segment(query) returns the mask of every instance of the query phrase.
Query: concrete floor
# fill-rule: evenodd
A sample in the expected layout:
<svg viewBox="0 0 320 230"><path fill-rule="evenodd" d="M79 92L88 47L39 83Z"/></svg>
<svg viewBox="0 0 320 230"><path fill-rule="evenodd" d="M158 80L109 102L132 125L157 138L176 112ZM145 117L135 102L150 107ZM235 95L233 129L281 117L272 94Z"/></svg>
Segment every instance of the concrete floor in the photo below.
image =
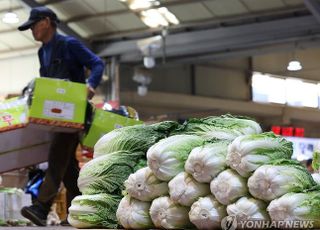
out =
<svg viewBox="0 0 320 230"><path fill-rule="evenodd" d="M73 227L59 226L45 226L47 227L34 226L30 227L22 226L20 227L0 227L1 230L26 230L24 229L29 230L42 230L40 229L47 230L65 230L78 229ZM89 230L93 230L95 229L91 229Z"/></svg>
<svg viewBox="0 0 320 230"><path fill-rule="evenodd" d="M47 227L34 226L30 227L22 226L20 227L0 227L1 230L25 230L23 229L30 230L41 230L39 229L52 230L61 229L66 230L75 229L77 229L73 227L57 226L45 226Z"/></svg>

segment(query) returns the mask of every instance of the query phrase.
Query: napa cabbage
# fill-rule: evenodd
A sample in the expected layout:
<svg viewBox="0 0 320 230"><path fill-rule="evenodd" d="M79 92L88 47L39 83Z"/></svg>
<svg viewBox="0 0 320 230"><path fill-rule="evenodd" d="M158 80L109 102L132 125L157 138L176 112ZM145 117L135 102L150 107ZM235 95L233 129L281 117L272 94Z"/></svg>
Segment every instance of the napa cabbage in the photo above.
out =
<svg viewBox="0 0 320 230"><path fill-rule="evenodd" d="M253 120L247 117L238 116L234 116L227 114L228 115L216 116L212 116L204 118L192 118L185 122L181 127L177 128L176 133L181 133L186 134L197 135L201 136L207 140L217 139L220 140L233 140L240 135L261 133L262 130L259 124Z"/></svg>
<svg viewBox="0 0 320 230"><path fill-rule="evenodd" d="M230 204L234 202L239 198L248 194L247 184L247 180L239 175L235 171L231 169L227 169L218 174L218 176L212 180L210 184L210 188L212 193L219 202L225 205L226 205Z"/></svg>
<svg viewBox="0 0 320 230"><path fill-rule="evenodd" d="M139 169L139 167L143 167L146 165L145 154L142 152L137 152L133 153L126 151L120 151L111 153L94 159L88 162L81 168L78 179L78 186L80 191L84 194L95 194L102 193L119 194L119 196L124 188L123 182L129 177L129 175Z"/></svg>
<svg viewBox="0 0 320 230"><path fill-rule="evenodd" d="M230 167L238 172L241 176L245 177L249 177L253 171L259 167L260 165L267 164L272 161L282 159L291 159L293 151L292 142L288 141L284 138L268 131L267 133L255 134L239 136L230 144L228 148L228 152L226 158L226 162Z"/></svg>
<svg viewBox="0 0 320 230"><path fill-rule="evenodd" d="M132 197L139 200L144 201L151 201L156 198L165 195L167 195L169 191L168 184L167 182L162 181L157 178L149 167L144 167L129 176L127 180L124 183L127 193Z"/></svg>
<svg viewBox="0 0 320 230"><path fill-rule="evenodd" d="M213 195L207 195L209 196L202 197L192 204L189 214L190 221L198 228L196 229L220 229L222 219L226 216L227 216L226 207L218 202L214 197Z"/></svg>
<svg viewBox="0 0 320 230"><path fill-rule="evenodd" d="M236 216L238 221L239 220L264 220L266 221L270 219L268 214L266 210L267 206L268 205L264 202L260 200L250 197L244 196L239 199L234 203L227 206L227 212L229 216Z"/></svg>
<svg viewBox="0 0 320 230"><path fill-rule="evenodd" d="M229 142L223 141L219 141L214 143L208 143L202 146L197 147L193 149L189 155L187 160L185 164L185 171L189 173L199 182L206 183L210 183L214 177L215 177L228 166L226 164L226 159L227 149Z"/></svg>
<svg viewBox="0 0 320 230"><path fill-rule="evenodd" d="M168 184L169 188L169 192L171 200L185 206L190 206L200 197L205 196L210 194L210 188L209 184L207 184L201 183L197 181L189 174L185 172L181 172L172 179Z"/></svg>
<svg viewBox="0 0 320 230"><path fill-rule="evenodd" d="M147 162L149 167L153 172L157 178L164 181L168 181L176 175L184 170L184 166L189 154L193 148L198 146L203 145L204 141L201 137L193 135L174 135L167 138L161 140L157 143L150 147L147 153Z"/></svg>
<svg viewBox="0 0 320 230"><path fill-rule="evenodd" d="M118 207L116 214L118 220L121 225L126 229L148 229L153 228L153 224L150 216L149 211L151 204L150 202L146 202L137 200L127 195L127 196L123 197Z"/></svg>
<svg viewBox="0 0 320 230"><path fill-rule="evenodd" d="M118 151L142 152L146 152L149 147L160 140L168 136L174 129L178 127L178 123L173 121L166 121L150 125L144 125L146 124L139 125L129 126L116 129L106 134L100 138L94 147L94 159L100 156Z"/></svg>
<svg viewBox="0 0 320 230"><path fill-rule="evenodd" d="M70 207L69 208L68 221L73 227L78 228L105 228L114 229L118 227L118 221L117 223L116 213L118 205L122 197L108 194L97 194L95 195L84 195L78 196L73 199Z"/></svg>
<svg viewBox="0 0 320 230"><path fill-rule="evenodd" d="M289 221L300 220L298 221L306 220L313 221L313 228L320 228L320 190L315 190L313 191L305 191L301 193L288 193L270 202L269 206L267 208L268 213L273 221Z"/></svg>
<svg viewBox="0 0 320 230"><path fill-rule="evenodd" d="M260 166L252 175L248 180L248 187L251 195L259 199L266 201L270 201L283 195L290 192L301 192L306 189L309 189L317 185L308 171L299 162L291 160L280 160L271 163L267 165Z"/></svg>
<svg viewBox="0 0 320 230"><path fill-rule="evenodd" d="M161 197L160 197L153 200L150 209L150 215L153 222L156 228L173 229L185 229L192 228L192 225L189 219L188 213L190 208L186 207L185 207L173 202L169 197L165 196Z"/></svg>

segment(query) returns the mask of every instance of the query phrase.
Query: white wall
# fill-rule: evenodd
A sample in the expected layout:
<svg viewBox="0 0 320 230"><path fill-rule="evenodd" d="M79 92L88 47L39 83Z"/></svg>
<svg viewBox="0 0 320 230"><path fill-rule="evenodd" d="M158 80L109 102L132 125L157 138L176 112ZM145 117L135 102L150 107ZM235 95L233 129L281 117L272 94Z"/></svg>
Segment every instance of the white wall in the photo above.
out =
<svg viewBox="0 0 320 230"><path fill-rule="evenodd" d="M0 96L4 96L8 94L13 94L20 93L24 86L31 80L35 77L39 77L39 64L37 55L38 54L34 53L29 55L11 58L5 59L0 59Z"/></svg>

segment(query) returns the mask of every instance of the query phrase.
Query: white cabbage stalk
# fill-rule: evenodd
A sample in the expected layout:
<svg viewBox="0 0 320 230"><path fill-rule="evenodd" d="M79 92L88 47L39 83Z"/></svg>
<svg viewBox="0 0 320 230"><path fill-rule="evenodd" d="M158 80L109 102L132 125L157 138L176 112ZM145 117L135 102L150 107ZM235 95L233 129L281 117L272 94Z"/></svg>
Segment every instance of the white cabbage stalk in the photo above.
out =
<svg viewBox="0 0 320 230"><path fill-rule="evenodd" d="M215 176L226 168L226 159L227 149L229 142L224 142L220 142L212 143L199 147L194 148L189 155L187 160L185 164L185 171L189 173L199 182L206 183L210 183Z"/></svg>
<svg viewBox="0 0 320 230"><path fill-rule="evenodd" d="M234 203L227 206L227 211L228 215L237 217L237 220L268 220L270 219L266 210L267 206L268 205L264 202L251 197L242 197L239 199Z"/></svg>
<svg viewBox="0 0 320 230"><path fill-rule="evenodd" d="M207 184L197 182L191 175L185 172L181 172L172 179L169 183L169 191L170 197L173 201L185 206L190 206L200 197L205 196L210 194L210 186Z"/></svg>
<svg viewBox="0 0 320 230"><path fill-rule="evenodd" d="M292 153L293 153L292 142L288 141L284 138L273 133L267 132L269 133L256 134L239 136L230 144L228 148L228 152L226 158L226 162L230 167L238 172L241 176L245 177L249 177L251 173L255 170L260 166L268 163L274 160L285 159L291 159Z"/></svg>
<svg viewBox="0 0 320 230"><path fill-rule="evenodd" d="M320 173L313 173L312 175L313 179L316 183L320 185Z"/></svg>
<svg viewBox="0 0 320 230"><path fill-rule="evenodd" d="M129 229L149 229L153 227L153 224L151 218L149 214L149 211L151 204L150 202L146 202L137 200L127 195L127 196L123 197L118 207L116 214L116 216L119 222L124 228Z"/></svg>
<svg viewBox="0 0 320 230"><path fill-rule="evenodd" d="M275 221L281 221L304 220L316 220L320 225L320 192L318 189L317 191L301 193L288 193L275 200L271 201L267 209L272 220ZM319 225L316 227L320 227Z"/></svg>
<svg viewBox="0 0 320 230"><path fill-rule="evenodd" d="M201 137L193 135L175 135L161 140L157 143L149 148L147 152L147 160L149 168L153 171L157 178L164 181L168 181L172 178L179 173L184 171L184 166L189 154L193 148L201 145L205 142Z"/></svg>
<svg viewBox="0 0 320 230"><path fill-rule="evenodd" d="M241 177L241 176L234 171L230 169L227 169L219 174L216 178L212 180L210 184L210 188L212 193L221 204L227 205L232 203L237 199L248 194L246 179Z"/></svg>
<svg viewBox="0 0 320 230"><path fill-rule="evenodd" d="M126 190L130 196L139 200L144 201L151 201L156 198L165 195L169 193L168 183L160 180L157 178L149 167L145 167L140 169L134 173L130 175L126 181L124 183Z"/></svg>
<svg viewBox="0 0 320 230"><path fill-rule="evenodd" d="M303 166L293 161L287 161L288 163L280 165L264 165L259 167L248 180L248 184L249 192L256 198L266 201L270 201L283 195L290 192L300 192L306 189L308 189L316 185L316 182L312 178L312 177Z"/></svg>
<svg viewBox="0 0 320 230"><path fill-rule="evenodd" d="M184 229L192 227L192 225L189 219L188 213L190 208L174 203L169 197L165 196L164 197L160 197L153 200L150 209L150 215L155 227L159 228L172 229Z"/></svg>
<svg viewBox="0 0 320 230"><path fill-rule="evenodd" d="M209 196L199 198L198 201L194 202L191 207L189 214L190 221L198 228L196 229L215 229L220 228L220 224L222 219L226 216L227 216L226 207L221 204L215 199L213 195L209 195Z"/></svg>

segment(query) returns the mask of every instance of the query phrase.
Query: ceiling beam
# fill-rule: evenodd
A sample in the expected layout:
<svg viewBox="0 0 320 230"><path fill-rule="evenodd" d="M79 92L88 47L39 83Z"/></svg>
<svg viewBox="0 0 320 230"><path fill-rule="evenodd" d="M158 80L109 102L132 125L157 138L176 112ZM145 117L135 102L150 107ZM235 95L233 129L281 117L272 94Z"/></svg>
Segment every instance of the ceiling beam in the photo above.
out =
<svg viewBox="0 0 320 230"><path fill-rule="evenodd" d="M16 6L16 7L2 9L1 8L0 13L5 13L9 11L9 10L12 11L16 11L24 8L20 6Z"/></svg>
<svg viewBox="0 0 320 230"><path fill-rule="evenodd" d="M11 32L15 32L19 31L15 28L9 28L11 29L0 30L0 34L11 33Z"/></svg>
<svg viewBox="0 0 320 230"><path fill-rule="evenodd" d="M251 23L244 25L225 27L206 30L186 32L175 34L169 34L166 39L166 52L167 58L177 58L188 57L195 60L201 56L223 53L228 53L232 51L251 49L265 45L273 45L286 42L320 38L320 28L313 16L299 17L272 21ZM106 57L116 55L120 57L120 61L125 62L132 62L141 61L142 57L141 51L137 45L139 39L127 41L115 42L100 46L96 51L101 56ZM162 57L162 50L160 49L153 52L153 57Z"/></svg>
<svg viewBox="0 0 320 230"><path fill-rule="evenodd" d="M251 22L267 20L267 18L272 18L273 20L277 18L282 18L285 16L289 17L295 15L306 15L310 14L304 5L296 7L289 7L285 9L261 12L257 13L253 13L249 15L243 16L233 16L221 19L219 18L200 20L187 22L187 21L180 25L173 25L169 27L169 33L173 32L180 32L186 29L190 30L195 29L208 29L216 27L220 27L224 25L233 24L243 24ZM97 41L114 40L131 37L136 38L140 38L150 36L161 33L162 28L150 28L146 29L143 28L139 29L129 30L103 33L99 34L95 34L88 38L88 40L93 41Z"/></svg>
<svg viewBox="0 0 320 230"><path fill-rule="evenodd" d="M68 35L72 36L76 38L80 41L85 44L89 47L91 48L91 45L85 40L77 33L64 22L62 21L58 24L58 28L63 32ZM22 0L22 1L27 7L31 8L43 6L45 5L41 4L34 0Z"/></svg>
<svg viewBox="0 0 320 230"><path fill-rule="evenodd" d="M79 15L71 18L65 21L65 23L69 23L74 22L85 20L98 17L111 16L129 13L141 13L139 12L146 10L144 9L140 9L132 10L128 8L129 9L122 10L118 10L110 12L104 12L93 14L89 14ZM160 5L156 6L152 6L147 9L157 9L161 7L167 7L181 5L189 3L200 3L205 2L210 0L172 0L169 2L162 2Z"/></svg>
<svg viewBox="0 0 320 230"><path fill-rule="evenodd" d="M51 5L64 2L71 1L69 0L46 0L41 3L44 5Z"/></svg>
<svg viewBox="0 0 320 230"><path fill-rule="evenodd" d="M320 1L318 0L304 0L304 3L309 10L313 15L320 24Z"/></svg>

